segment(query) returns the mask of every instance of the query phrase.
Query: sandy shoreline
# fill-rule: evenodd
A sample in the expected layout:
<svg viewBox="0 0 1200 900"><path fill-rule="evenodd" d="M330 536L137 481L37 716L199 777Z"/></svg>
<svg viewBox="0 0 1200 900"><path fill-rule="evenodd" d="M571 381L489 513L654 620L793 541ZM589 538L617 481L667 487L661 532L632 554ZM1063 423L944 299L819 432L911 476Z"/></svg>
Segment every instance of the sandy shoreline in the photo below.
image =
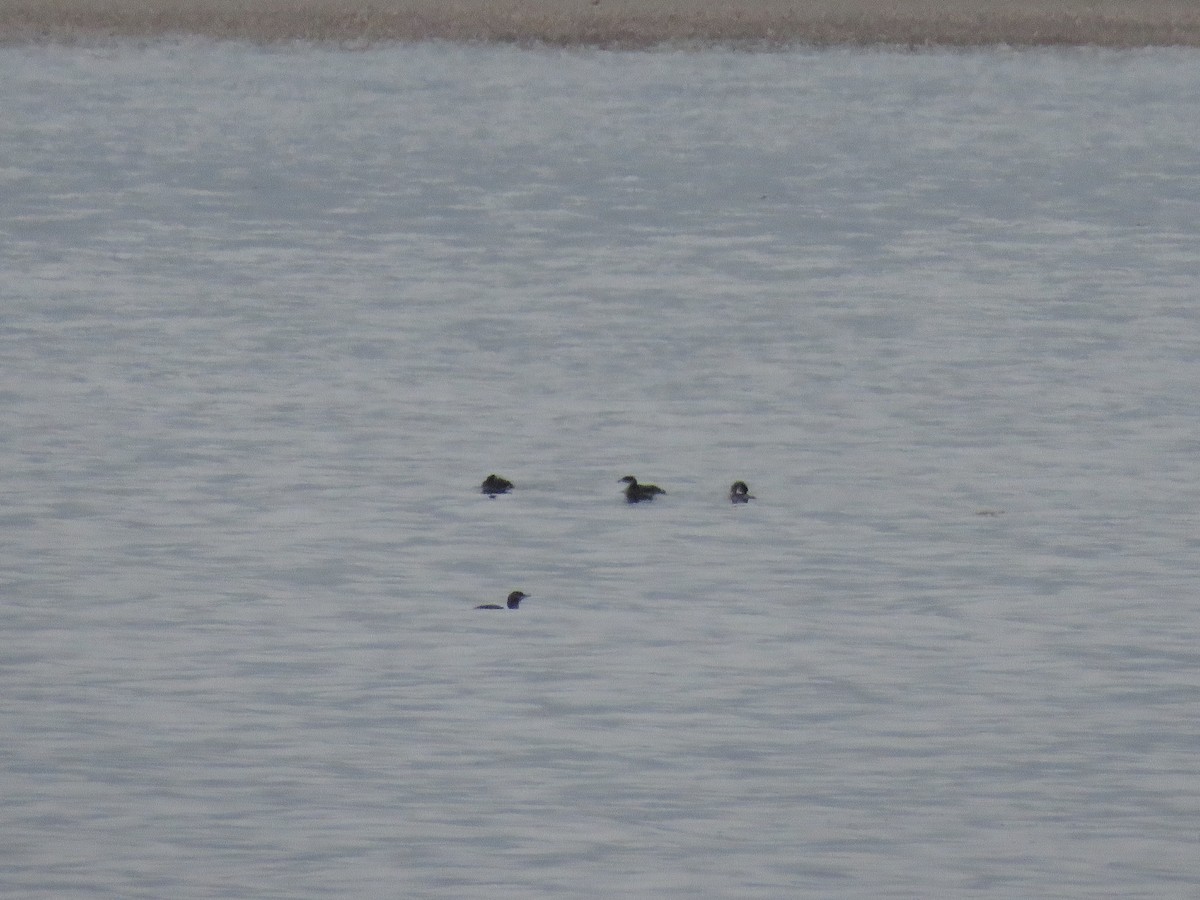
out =
<svg viewBox="0 0 1200 900"><path fill-rule="evenodd" d="M633 48L669 43L745 46L828 45L973 46L1006 44L1016 46L1092 45L1109 47L1200 46L1200 3L1193 0L490 0L163 0L0 0L0 43L93 40L98 38L192 35L266 42L303 41L373 42L439 40Z"/></svg>

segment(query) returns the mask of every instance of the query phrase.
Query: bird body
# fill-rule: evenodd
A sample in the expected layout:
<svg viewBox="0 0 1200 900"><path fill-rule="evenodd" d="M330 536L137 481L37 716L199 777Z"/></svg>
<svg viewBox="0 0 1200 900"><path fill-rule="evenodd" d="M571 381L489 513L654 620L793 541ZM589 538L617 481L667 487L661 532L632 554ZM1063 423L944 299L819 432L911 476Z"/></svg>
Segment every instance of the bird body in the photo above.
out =
<svg viewBox="0 0 1200 900"><path fill-rule="evenodd" d="M619 483L625 483L627 486L624 491L627 502L632 504L644 501L652 501L656 495L667 494L664 490L653 484L639 484L635 476L630 475L619 479Z"/></svg>
<svg viewBox="0 0 1200 900"><path fill-rule="evenodd" d="M489 499L494 499L495 495L506 493L512 490L513 486L512 482L495 474L491 474L481 483L481 492L489 497Z"/></svg>
<svg viewBox="0 0 1200 900"><path fill-rule="evenodd" d="M748 503L749 500L755 499L754 495L749 494L749 489L747 484L743 481L738 481L734 482L731 486L729 494L731 502L735 504L742 503Z"/></svg>
<svg viewBox="0 0 1200 900"><path fill-rule="evenodd" d="M506 607L503 607L497 604L485 604L476 606L475 609L499 610L505 608L512 610L518 609L521 601L530 595L518 590L510 593L507 599Z"/></svg>

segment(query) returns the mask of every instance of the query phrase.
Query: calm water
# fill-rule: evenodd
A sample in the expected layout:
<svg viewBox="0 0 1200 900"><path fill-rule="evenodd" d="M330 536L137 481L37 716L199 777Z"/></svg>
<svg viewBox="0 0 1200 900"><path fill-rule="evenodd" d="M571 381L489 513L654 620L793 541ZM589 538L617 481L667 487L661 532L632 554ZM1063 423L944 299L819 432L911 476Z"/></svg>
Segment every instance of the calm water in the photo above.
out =
<svg viewBox="0 0 1200 900"><path fill-rule="evenodd" d="M353 52L162 42L101 47L0 49L0 580L0 715L0 888L7 897L861 898L866 897L1191 897L1200 892L1196 826L1200 811L1200 614L1197 597L1200 312L1196 303L1200 58L1193 52L569 53L433 46ZM653 505L626 506L616 480L630 472L668 490ZM493 470L517 482L515 493L489 502L476 487ZM517 587L532 595L516 613L473 611ZM748 481L758 500L735 509L724 495L735 477Z"/></svg>

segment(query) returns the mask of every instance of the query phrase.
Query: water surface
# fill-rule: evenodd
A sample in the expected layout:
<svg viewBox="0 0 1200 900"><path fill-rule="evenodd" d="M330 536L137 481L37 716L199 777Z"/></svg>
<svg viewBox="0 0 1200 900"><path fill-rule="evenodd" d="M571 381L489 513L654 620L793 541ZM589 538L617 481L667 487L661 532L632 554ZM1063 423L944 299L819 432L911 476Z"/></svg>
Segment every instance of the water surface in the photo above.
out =
<svg viewBox="0 0 1200 900"><path fill-rule="evenodd" d="M6 275L0 287L0 570L2 574L0 886L20 897L638 897L1187 896L1196 892L1198 664L1195 248L1200 192L1194 157L1200 71L1191 52L558 52L430 45L360 52L157 41L100 48L23 47L0 50L0 237ZM654 504L625 505L617 479L631 473L667 489ZM532 594L517 613L473 611L517 587ZM476 488L490 471L517 482L513 494L488 501ZM746 479L758 499L734 508L725 496L731 480Z"/></svg>

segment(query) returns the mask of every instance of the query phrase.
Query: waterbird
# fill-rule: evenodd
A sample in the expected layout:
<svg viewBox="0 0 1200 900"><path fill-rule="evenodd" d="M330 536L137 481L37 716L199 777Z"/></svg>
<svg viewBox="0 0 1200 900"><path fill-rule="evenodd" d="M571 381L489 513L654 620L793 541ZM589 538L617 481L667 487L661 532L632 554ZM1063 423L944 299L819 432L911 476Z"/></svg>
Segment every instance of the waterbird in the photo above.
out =
<svg viewBox="0 0 1200 900"><path fill-rule="evenodd" d="M530 595L521 591L517 590L509 594L507 600L507 609L513 610L518 609L521 601ZM475 609L498 610L505 608L497 604L484 604L475 607Z"/></svg>
<svg viewBox="0 0 1200 900"><path fill-rule="evenodd" d="M735 504L742 503L747 503L751 499L755 499L754 495L749 494L749 489L747 484L743 481L736 481L731 485L729 495L731 502Z"/></svg>
<svg viewBox="0 0 1200 900"><path fill-rule="evenodd" d="M495 495L506 493L512 490L513 486L512 482L493 473L486 477L481 485L481 492L489 497L489 499L494 499Z"/></svg>
<svg viewBox="0 0 1200 900"><path fill-rule="evenodd" d="M644 501L652 501L655 495L667 493L664 490L653 484L639 484L635 476L629 475L622 478L617 482L627 484L624 493L628 503L636 503Z"/></svg>

